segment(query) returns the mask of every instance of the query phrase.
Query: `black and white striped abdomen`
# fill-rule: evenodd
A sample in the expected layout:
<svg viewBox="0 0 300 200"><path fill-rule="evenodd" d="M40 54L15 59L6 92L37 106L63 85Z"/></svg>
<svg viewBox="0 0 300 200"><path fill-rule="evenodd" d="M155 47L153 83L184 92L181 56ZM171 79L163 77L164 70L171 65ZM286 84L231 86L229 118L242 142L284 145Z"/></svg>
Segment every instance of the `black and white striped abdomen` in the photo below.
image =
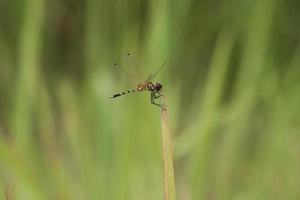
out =
<svg viewBox="0 0 300 200"><path fill-rule="evenodd" d="M135 89L132 90L129 90L124 92L118 93L111 96L109 97L112 98L119 97L120 96L134 92L138 91Z"/></svg>

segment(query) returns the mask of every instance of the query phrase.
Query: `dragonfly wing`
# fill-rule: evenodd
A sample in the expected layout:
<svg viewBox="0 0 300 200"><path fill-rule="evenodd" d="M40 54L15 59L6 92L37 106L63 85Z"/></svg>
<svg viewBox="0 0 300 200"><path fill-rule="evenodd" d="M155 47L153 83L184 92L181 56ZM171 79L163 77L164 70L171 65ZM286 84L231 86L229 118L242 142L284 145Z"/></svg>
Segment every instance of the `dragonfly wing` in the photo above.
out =
<svg viewBox="0 0 300 200"><path fill-rule="evenodd" d="M157 76L158 73L165 67L166 63L165 61L154 73L151 73L147 80L150 81L151 80L156 76Z"/></svg>
<svg viewBox="0 0 300 200"><path fill-rule="evenodd" d="M130 53L124 53L121 58L121 60L117 63L113 64L114 71L116 74L116 75L120 81L124 84L128 86L135 86L138 82L138 77L136 72L137 68L137 64L132 54Z"/></svg>

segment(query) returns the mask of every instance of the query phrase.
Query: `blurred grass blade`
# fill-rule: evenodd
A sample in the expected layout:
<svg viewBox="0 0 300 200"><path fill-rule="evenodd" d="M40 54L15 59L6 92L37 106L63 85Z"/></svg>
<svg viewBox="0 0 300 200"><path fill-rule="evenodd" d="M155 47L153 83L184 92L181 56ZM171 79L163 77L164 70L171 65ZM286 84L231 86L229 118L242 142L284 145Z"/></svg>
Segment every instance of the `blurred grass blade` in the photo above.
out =
<svg viewBox="0 0 300 200"><path fill-rule="evenodd" d="M171 137L168 123L167 114L167 110L163 109L162 110L161 114L162 126L162 146L164 174L164 199L167 200L175 200L176 198L175 179L173 163L173 154ZM163 99L163 104L165 104L165 99Z"/></svg>
<svg viewBox="0 0 300 200"><path fill-rule="evenodd" d="M24 14L22 27L20 33L19 56L19 63L18 74L16 78L16 91L14 101L14 110L12 118L12 129L19 143L24 144L30 142L29 135L31 135L32 129L31 125L32 121L31 122L32 107L34 106L35 96L34 96L38 86L37 82L38 74L38 64L40 53L41 41L42 27L44 19L44 0L35 1L35 0L24 1L25 6L24 10Z"/></svg>
<svg viewBox="0 0 300 200"><path fill-rule="evenodd" d="M176 139L175 144L175 156L181 157L185 155L192 150L198 145L202 148L209 143L206 142L212 139L210 133L216 126L216 122L218 117L218 113L219 105L226 78L233 46L235 42L233 33L229 31L225 31L221 33L217 41L211 63L210 68L203 93L203 98L199 113L200 113L197 120L194 121L200 121L202 125L200 129L198 123L190 127L187 133ZM202 134L197 134L200 132Z"/></svg>

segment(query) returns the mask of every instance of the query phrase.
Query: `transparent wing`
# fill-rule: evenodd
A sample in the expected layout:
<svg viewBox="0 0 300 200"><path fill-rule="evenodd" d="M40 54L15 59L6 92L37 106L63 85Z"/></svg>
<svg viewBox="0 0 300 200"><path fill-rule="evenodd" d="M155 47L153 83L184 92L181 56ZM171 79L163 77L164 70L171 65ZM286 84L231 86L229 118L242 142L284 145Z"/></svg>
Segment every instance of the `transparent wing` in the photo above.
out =
<svg viewBox="0 0 300 200"><path fill-rule="evenodd" d="M126 52L122 57L122 65L124 69L124 71L127 71L128 79L135 82L136 83L142 80L140 80L139 72L138 74L139 69L137 61L135 57L132 53L128 52Z"/></svg>
<svg viewBox="0 0 300 200"><path fill-rule="evenodd" d="M166 66L166 62L165 62L153 73L151 73L147 80L150 81L157 76L162 69Z"/></svg>
<svg viewBox="0 0 300 200"><path fill-rule="evenodd" d="M131 87L136 87L139 82L139 79L137 73L138 68L137 66L137 62L134 57L131 53L127 52L128 53L123 54L119 62L114 63L112 67L115 74L115 75L119 81L123 84L124 84L125 89L127 87L133 88Z"/></svg>

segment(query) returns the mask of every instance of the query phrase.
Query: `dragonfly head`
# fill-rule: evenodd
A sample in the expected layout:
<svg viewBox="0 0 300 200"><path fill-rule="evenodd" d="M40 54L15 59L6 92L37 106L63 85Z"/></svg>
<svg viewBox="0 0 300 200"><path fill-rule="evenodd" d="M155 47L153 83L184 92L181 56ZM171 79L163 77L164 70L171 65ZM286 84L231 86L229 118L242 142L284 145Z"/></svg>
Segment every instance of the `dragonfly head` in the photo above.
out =
<svg viewBox="0 0 300 200"><path fill-rule="evenodd" d="M160 83L156 83L154 86L156 92L158 92L162 89L162 85Z"/></svg>

